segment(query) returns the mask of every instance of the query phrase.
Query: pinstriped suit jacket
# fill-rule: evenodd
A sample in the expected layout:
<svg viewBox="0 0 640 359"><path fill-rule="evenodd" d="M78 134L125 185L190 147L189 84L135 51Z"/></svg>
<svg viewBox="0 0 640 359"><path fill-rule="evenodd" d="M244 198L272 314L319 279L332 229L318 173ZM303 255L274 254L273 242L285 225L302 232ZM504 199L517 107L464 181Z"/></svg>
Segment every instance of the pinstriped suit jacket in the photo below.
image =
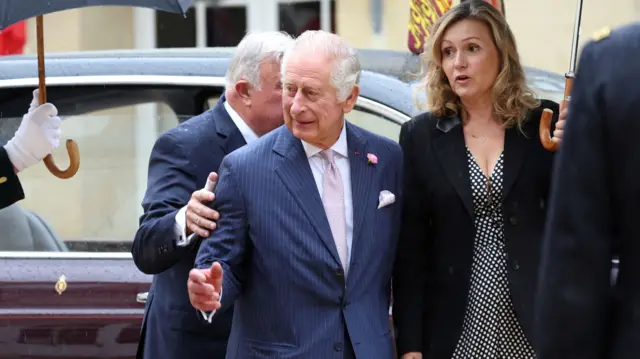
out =
<svg viewBox="0 0 640 359"><path fill-rule="evenodd" d="M284 126L227 156L221 164L214 206L221 214L217 229L200 247L196 260L196 268L209 268L214 261L220 261L224 270L223 309L235 302L232 330L228 345L227 359L321 359L344 358L341 349L347 327L357 358L393 359L393 346L388 320L391 274L398 236L402 193L402 152L397 144L346 122L354 208L354 234L349 276L345 278L324 210L302 143ZM383 189L396 194L396 202L378 210L378 196ZM366 153L373 153L379 158L378 164L368 164Z"/></svg>

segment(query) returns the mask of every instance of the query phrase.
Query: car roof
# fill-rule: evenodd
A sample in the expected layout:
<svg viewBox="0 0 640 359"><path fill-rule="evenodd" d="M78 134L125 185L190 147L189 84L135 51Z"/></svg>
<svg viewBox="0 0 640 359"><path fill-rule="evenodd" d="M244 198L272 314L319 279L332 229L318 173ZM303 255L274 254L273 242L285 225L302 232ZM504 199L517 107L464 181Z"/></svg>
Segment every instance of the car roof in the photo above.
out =
<svg viewBox="0 0 640 359"><path fill-rule="evenodd" d="M46 77L108 76L129 75L154 76L168 76L223 77L235 47L217 47L215 48L191 48L112 50L62 53L46 53L45 58ZM358 52L363 71L360 84L362 96L384 104L408 115L415 115L419 110L413 97L413 90L421 76L420 57L407 51L359 49ZM35 54L0 56L0 80L13 80L37 77L37 58ZM560 75L537 69L525 68L529 81L534 81L547 90L563 92L564 78Z"/></svg>
<svg viewBox="0 0 640 359"><path fill-rule="evenodd" d="M48 76L80 76L129 74L133 72L140 75L163 74L177 76L187 75L196 76L223 76L227 65L234 51L234 47L219 47L217 48L188 48L132 50L98 51L63 53L46 53L45 58L45 64ZM363 70L384 74L409 82L413 80L408 74L413 73L417 74L419 67L418 57L410 53L387 50L371 50L365 49L358 51ZM37 64L36 54L27 55L15 55L0 57L0 79L11 79L31 77L37 74L32 64ZM86 65L73 68L73 72L69 70L70 65Z"/></svg>

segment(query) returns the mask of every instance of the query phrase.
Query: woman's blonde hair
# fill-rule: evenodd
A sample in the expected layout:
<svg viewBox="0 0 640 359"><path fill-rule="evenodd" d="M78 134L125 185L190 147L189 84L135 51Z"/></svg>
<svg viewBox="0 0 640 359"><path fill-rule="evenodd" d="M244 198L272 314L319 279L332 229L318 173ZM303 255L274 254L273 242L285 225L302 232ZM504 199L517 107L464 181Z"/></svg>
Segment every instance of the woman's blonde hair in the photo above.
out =
<svg viewBox="0 0 640 359"><path fill-rule="evenodd" d="M458 22L466 19L480 21L488 26L492 35L492 39L500 55L500 70L495 81L492 91L494 114L507 128L516 125L521 128L525 120L528 111L539 106L540 102L532 90L527 86L524 71L520 63L514 36L503 15L492 5L482 0L470 0L456 6L444 14L433 26L429 37L425 45L425 50L421 56L423 69L426 73L422 87L427 89L427 102L429 110L438 117L460 115L461 107L460 99L453 91L441 66L442 60L441 45L444 34L449 27Z"/></svg>

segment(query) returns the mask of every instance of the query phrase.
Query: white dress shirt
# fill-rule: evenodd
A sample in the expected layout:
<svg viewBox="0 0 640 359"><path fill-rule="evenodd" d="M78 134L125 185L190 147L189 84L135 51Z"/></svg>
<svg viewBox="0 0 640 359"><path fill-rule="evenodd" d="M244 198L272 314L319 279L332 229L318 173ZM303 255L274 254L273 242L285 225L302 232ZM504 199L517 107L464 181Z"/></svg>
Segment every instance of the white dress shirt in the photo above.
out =
<svg viewBox="0 0 640 359"><path fill-rule="evenodd" d="M351 254L353 235L353 208L350 165L348 154L348 148L346 132L346 124L343 124L341 133L336 143L330 147L334 152L334 160L342 178L344 189L344 202L346 226L347 254L347 268L345 268L345 275L347 275ZM323 181L325 168L328 164L321 154L322 149L315 146L304 141L301 141L312 171L315 182L321 199L323 194ZM216 310L209 313L201 311L204 318L210 323Z"/></svg>
<svg viewBox="0 0 640 359"><path fill-rule="evenodd" d="M186 237L186 212L187 206L183 206L177 213L175 217L174 231L176 238L176 246L188 246L196 234L191 234L190 236ZM232 107L227 100L223 104L225 109L240 132L245 140L247 144L255 141L258 137L255 133Z"/></svg>

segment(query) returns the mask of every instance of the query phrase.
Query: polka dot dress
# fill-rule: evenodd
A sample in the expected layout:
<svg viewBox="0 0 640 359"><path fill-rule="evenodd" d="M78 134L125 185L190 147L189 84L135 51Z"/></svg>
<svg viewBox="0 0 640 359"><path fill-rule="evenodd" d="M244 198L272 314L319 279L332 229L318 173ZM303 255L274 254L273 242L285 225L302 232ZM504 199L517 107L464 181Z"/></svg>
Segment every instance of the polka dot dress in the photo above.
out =
<svg viewBox="0 0 640 359"><path fill-rule="evenodd" d="M503 154L501 154L489 180L484 174L476 162L471 152L467 149L474 206L476 235L475 239L470 289L461 336L454 352L453 359L527 359L536 358L533 349L524 334L515 313L508 286L506 253L504 240L503 219L501 211L503 170Z"/></svg>

